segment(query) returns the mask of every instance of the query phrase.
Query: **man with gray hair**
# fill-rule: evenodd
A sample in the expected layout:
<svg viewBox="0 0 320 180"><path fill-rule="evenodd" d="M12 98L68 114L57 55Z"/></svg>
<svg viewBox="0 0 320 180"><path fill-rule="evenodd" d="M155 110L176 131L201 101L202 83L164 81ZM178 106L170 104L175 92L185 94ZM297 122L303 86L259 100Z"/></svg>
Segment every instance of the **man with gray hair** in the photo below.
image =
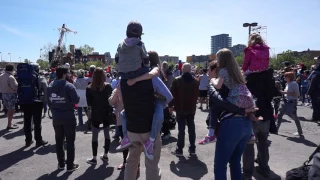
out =
<svg viewBox="0 0 320 180"><path fill-rule="evenodd" d="M194 120L199 89L199 81L195 80L191 73L192 68L190 63L185 63L182 68L182 75L176 78L173 82L170 90L172 94L174 99L169 103L169 109L171 113L174 107L176 111L176 117L178 125L178 137L177 146L176 150L171 153L177 156L183 156L183 150L185 143L185 126L187 125L188 129L190 146L188 151L191 155L195 155L196 153L195 138L196 140L195 125Z"/></svg>

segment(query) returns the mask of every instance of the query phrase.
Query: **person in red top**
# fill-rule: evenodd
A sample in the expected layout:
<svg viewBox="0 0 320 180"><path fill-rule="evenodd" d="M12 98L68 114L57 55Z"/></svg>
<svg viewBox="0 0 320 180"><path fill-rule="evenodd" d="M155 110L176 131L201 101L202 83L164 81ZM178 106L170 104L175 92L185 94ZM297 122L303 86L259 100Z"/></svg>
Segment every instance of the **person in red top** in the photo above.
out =
<svg viewBox="0 0 320 180"><path fill-rule="evenodd" d="M90 85L92 81L93 73L96 68L96 66L95 65L91 65L89 68L89 73L84 76L87 77L88 77L88 85Z"/></svg>

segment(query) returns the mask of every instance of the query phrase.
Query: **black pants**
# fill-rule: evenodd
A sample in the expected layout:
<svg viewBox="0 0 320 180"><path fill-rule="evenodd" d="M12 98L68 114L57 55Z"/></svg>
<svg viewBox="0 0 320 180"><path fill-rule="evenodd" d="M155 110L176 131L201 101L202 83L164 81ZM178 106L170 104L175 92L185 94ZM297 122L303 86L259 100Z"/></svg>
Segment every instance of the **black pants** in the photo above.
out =
<svg viewBox="0 0 320 180"><path fill-rule="evenodd" d="M167 121L163 121L161 132L164 134L162 135L169 135L170 134L170 130L167 123L165 122ZM170 118L168 116L170 115L169 110L167 107L164 109L164 118Z"/></svg>
<svg viewBox="0 0 320 180"><path fill-rule="evenodd" d="M65 161L64 143L64 139L66 139L67 147L67 159L66 164L67 162L67 168L70 169L73 167L75 156L75 147L76 127L76 121L74 120L69 120L73 122L69 122L65 123L53 121L53 125L55 132L56 147L56 151L58 162L60 166L63 166Z"/></svg>
<svg viewBox="0 0 320 180"><path fill-rule="evenodd" d="M312 119L314 121L320 121L320 110L319 112L320 106L320 99L315 97L311 97L312 107L313 108Z"/></svg>
<svg viewBox="0 0 320 180"><path fill-rule="evenodd" d="M256 105L259 109L260 110L255 113L257 117L261 116L266 120L271 120L270 128L274 130L276 126L275 125L273 114L272 100L275 95L277 94L277 90L275 86L275 81L273 77L273 70L269 69L269 70L258 73L252 73L247 76L247 86L250 91L255 98L257 99L256 101Z"/></svg>
<svg viewBox="0 0 320 180"><path fill-rule="evenodd" d="M41 125L42 115L43 103L41 102L36 102L33 104L23 105L24 117L24 131L26 138L25 140L27 144L28 143L32 141L32 136L31 123L33 119L34 125L34 137L37 143L41 143L42 139L41 132L42 128Z"/></svg>
<svg viewBox="0 0 320 180"><path fill-rule="evenodd" d="M176 118L177 118L178 128L178 135L177 148L181 150L184 148L185 144L185 128L187 124L188 130L190 147L188 148L195 151L195 141L196 137L195 126L194 118L195 114L181 114L177 113Z"/></svg>

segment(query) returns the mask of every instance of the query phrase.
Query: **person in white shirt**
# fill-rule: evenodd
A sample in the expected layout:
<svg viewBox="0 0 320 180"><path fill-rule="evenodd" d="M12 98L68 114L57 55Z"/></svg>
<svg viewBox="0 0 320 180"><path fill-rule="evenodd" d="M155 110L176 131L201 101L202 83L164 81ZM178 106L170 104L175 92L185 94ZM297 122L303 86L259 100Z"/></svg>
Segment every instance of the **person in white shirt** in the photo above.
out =
<svg viewBox="0 0 320 180"><path fill-rule="evenodd" d="M180 76L181 74L180 69L179 71L179 66L180 65L176 64L175 69L173 72L173 76L176 77Z"/></svg>
<svg viewBox="0 0 320 180"><path fill-rule="evenodd" d="M209 76L207 74L207 69L202 69L203 73L204 74L200 75L199 80L200 83L199 88L200 106L200 109L202 109L202 104L205 103L206 103L206 109L208 109L208 92Z"/></svg>
<svg viewBox="0 0 320 180"><path fill-rule="evenodd" d="M110 73L107 73L106 76L106 82L110 84L112 80Z"/></svg>

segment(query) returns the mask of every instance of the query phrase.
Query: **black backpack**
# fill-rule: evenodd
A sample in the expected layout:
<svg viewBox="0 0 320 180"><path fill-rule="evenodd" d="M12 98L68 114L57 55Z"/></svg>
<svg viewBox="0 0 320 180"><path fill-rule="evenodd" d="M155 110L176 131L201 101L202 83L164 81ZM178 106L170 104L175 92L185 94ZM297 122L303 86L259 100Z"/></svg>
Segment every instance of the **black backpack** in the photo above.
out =
<svg viewBox="0 0 320 180"><path fill-rule="evenodd" d="M39 101L40 100L41 92L39 86L39 76L35 71L33 65L32 65L28 63L19 63L17 67L18 91L17 89L18 99L18 103L21 104L31 104L38 100Z"/></svg>
<svg viewBox="0 0 320 180"><path fill-rule="evenodd" d="M315 155L320 152L320 144L319 144L315 151L314 151L308 159L301 167L295 168L291 170L286 173L286 180L307 180L313 178L315 177L307 177L309 176L309 170L311 169L311 165L309 165L309 164ZM314 176L313 174L320 173L320 172L313 172L313 173L312 176ZM313 168L313 171L317 170L314 168ZM315 178L318 179L318 177ZM317 163L319 163L318 161ZM317 165L316 163L315 165ZM318 168L319 170L319 167ZM319 178L320 180L320 177Z"/></svg>

